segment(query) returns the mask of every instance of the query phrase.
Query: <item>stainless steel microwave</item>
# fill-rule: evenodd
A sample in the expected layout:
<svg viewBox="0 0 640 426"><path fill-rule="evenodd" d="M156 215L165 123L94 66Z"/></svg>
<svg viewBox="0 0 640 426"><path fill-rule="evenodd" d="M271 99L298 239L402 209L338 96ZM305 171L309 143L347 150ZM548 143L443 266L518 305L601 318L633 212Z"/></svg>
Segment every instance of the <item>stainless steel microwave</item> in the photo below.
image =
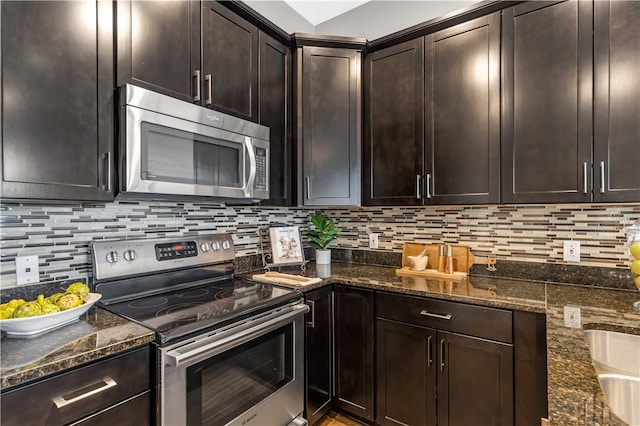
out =
<svg viewBox="0 0 640 426"><path fill-rule="evenodd" d="M269 198L269 128L261 125L176 99L132 85L127 85L119 88L119 135L120 139L119 164L119 198L135 198L158 199L194 197L241 203L255 203Z"/></svg>

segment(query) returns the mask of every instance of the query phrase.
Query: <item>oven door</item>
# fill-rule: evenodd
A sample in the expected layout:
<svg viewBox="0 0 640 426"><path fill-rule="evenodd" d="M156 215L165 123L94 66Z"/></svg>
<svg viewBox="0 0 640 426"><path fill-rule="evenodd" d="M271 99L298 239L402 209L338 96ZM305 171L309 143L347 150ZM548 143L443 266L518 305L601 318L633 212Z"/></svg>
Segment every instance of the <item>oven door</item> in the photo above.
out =
<svg viewBox="0 0 640 426"><path fill-rule="evenodd" d="M162 425L212 426L233 425L288 425L294 420L301 424L307 424L300 421L303 410L304 315L309 309L305 304L299 303L277 309L208 335L161 350L162 374L160 385L161 404L160 411Z"/></svg>

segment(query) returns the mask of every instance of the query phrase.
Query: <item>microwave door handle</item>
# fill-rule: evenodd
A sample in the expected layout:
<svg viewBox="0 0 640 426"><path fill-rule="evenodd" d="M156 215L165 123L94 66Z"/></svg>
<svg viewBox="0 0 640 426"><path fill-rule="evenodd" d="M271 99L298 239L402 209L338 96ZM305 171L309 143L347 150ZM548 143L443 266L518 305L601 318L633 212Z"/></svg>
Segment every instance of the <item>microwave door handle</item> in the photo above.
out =
<svg viewBox="0 0 640 426"><path fill-rule="evenodd" d="M257 167L255 154L250 136L244 138L245 147L249 157L250 167L249 175L244 190L245 195L248 199L253 196L253 190Z"/></svg>

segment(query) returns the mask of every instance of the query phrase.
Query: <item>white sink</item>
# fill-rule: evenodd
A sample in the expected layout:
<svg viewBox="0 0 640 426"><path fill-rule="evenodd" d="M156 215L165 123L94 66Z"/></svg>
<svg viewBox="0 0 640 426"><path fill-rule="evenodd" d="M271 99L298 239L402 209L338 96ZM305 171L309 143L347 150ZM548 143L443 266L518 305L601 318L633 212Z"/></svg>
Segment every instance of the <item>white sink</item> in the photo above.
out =
<svg viewBox="0 0 640 426"><path fill-rule="evenodd" d="M605 395L608 404L611 409L619 418L627 423L631 426L640 426L640 378L629 376L613 374L600 374L598 377L602 389Z"/></svg>
<svg viewBox="0 0 640 426"><path fill-rule="evenodd" d="M584 332L588 344L591 357L598 373L605 373L607 372L625 374L640 377L640 335L635 335L617 332L598 330L587 330Z"/></svg>
<svg viewBox="0 0 640 426"><path fill-rule="evenodd" d="M599 382L608 404L614 414L631 426L640 426L640 336L618 332L599 330L585 330L585 334L591 357L597 373Z"/></svg>

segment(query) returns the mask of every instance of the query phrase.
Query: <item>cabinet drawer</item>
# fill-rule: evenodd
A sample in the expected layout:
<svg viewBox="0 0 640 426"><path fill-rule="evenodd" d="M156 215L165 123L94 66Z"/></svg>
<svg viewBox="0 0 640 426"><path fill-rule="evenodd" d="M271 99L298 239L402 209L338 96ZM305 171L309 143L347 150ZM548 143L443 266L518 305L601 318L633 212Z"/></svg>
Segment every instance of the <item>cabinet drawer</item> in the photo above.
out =
<svg viewBox="0 0 640 426"><path fill-rule="evenodd" d="M459 333L508 343L512 343L512 312L508 310L471 305L461 303L386 293L376 293L376 313L377 317Z"/></svg>
<svg viewBox="0 0 640 426"><path fill-rule="evenodd" d="M140 426L151 425L150 390L146 392L116 405L108 408L98 413L73 424L72 426L113 426L116 418L118 426Z"/></svg>
<svg viewBox="0 0 640 426"><path fill-rule="evenodd" d="M2 425L57 425L72 422L99 411L149 389L150 373L150 351L148 346L125 354L119 355L97 363L75 369L2 394L1 403Z"/></svg>

